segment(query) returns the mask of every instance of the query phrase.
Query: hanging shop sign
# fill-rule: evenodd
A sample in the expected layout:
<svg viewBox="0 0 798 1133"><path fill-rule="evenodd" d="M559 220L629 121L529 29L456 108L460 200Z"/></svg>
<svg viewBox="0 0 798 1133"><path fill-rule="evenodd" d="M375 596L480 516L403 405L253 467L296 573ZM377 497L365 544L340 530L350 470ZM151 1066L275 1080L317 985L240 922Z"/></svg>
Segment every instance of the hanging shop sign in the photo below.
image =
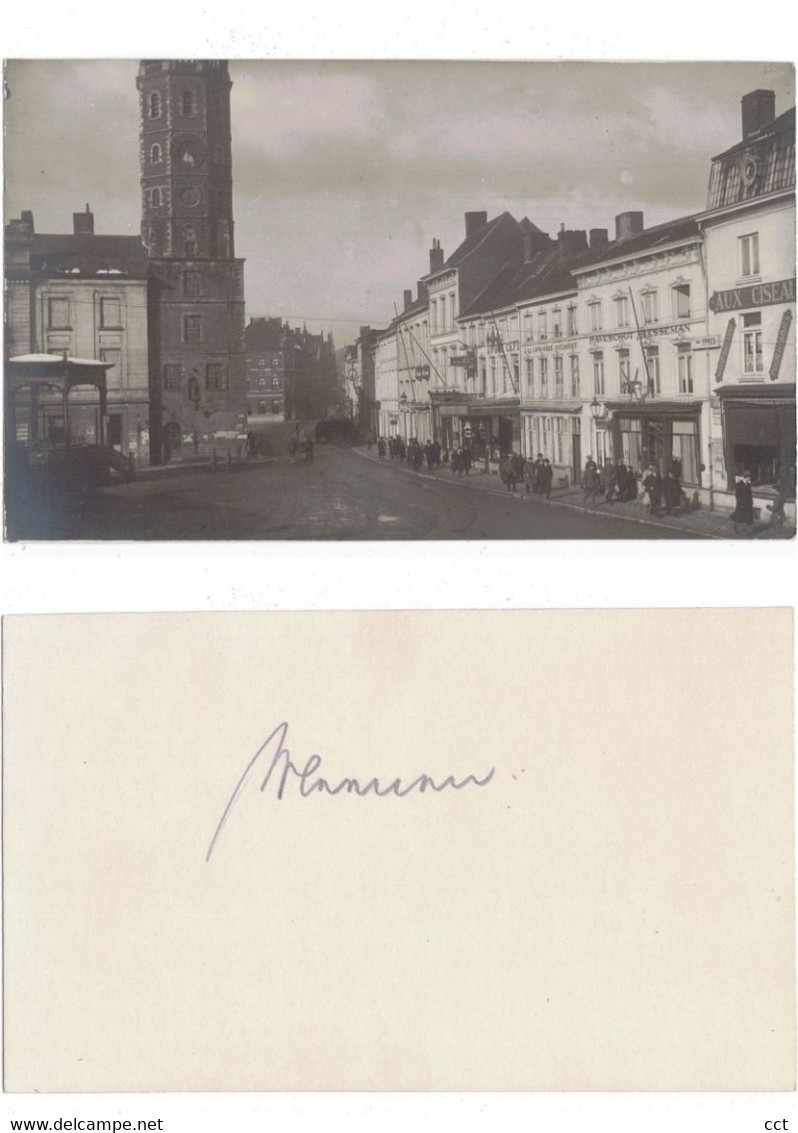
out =
<svg viewBox="0 0 798 1133"><path fill-rule="evenodd" d="M716 313L753 308L796 301L796 278L769 283L757 284L716 292L709 298L709 308Z"/></svg>
<svg viewBox="0 0 798 1133"><path fill-rule="evenodd" d="M737 321L733 318L728 322L721 351L719 356L715 374L716 381L722 380L734 336Z"/></svg>
<svg viewBox="0 0 798 1133"><path fill-rule="evenodd" d="M793 316L790 308L783 313L777 336L773 357L769 372L770 379L775 381L778 377Z"/></svg>

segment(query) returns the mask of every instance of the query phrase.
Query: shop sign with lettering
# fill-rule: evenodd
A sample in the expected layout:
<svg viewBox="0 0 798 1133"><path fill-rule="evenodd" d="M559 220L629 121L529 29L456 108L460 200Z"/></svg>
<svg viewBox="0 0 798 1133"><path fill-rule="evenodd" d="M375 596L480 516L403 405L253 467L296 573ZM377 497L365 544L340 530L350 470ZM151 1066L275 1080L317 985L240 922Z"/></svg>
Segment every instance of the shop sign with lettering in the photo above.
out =
<svg viewBox="0 0 798 1133"><path fill-rule="evenodd" d="M715 375L717 381L721 380L723 376L730 351L736 327L736 320L733 318L728 322L723 344L718 360Z"/></svg>
<svg viewBox="0 0 798 1133"><path fill-rule="evenodd" d="M783 314L777 336L774 353L769 372L770 380L777 380L782 361L792 319L792 312L789 308Z"/></svg>
<svg viewBox="0 0 798 1133"><path fill-rule="evenodd" d="M565 340L557 339L556 340L534 344L528 344L523 347L523 354L526 355L542 353L556 353L575 350L578 345L578 339Z"/></svg>
<svg viewBox="0 0 798 1133"><path fill-rule="evenodd" d="M796 278L776 282L757 284L716 292L709 298L709 308L716 313L754 308L781 303L796 302Z"/></svg>
<svg viewBox="0 0 798 1133"><path fill-rule="evenodd" d="M677 335L684 336L690 332L690 324L685 323L653 328L640 328L639 335L636 330L595 335L591 335L589 341L591 349L606 343L633 341L639 338L645 341L665 336L673 336Z"/></svg>

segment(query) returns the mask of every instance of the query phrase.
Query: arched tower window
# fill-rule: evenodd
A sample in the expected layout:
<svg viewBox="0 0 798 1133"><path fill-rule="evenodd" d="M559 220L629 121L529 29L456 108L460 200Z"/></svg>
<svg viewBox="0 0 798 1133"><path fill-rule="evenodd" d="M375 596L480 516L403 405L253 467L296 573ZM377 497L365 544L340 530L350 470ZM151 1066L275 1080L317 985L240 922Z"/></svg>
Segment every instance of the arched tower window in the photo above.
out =
<svg viewBox="0 0 798 1133"><path fill-rule="evenodd" d="M160 93L158 91L154 91L149 95L148 106L148 114L150 119L157 119L161 117L162 113L162 101Z"/></svg>
<svg viewBox="0 0 798 1133"><path fill-rule="evenodd" d="M196 113L196 100L195 93L191 90L182 91L181 102L181 112L184 117L193 117Z"/></svg>
<svg viewBox="0 0 798 1133"><path fill-rule="evenodd" d="M150 153L150 162L154 164L162 161L163 154L161 144L156 143L151 146Z"/></svg>
<svg viewBox="0 0 798 1133"><path fill-rule="evenodd" d="M161 188L153 188L151 196L151 204L153 208L160 208L163 202Z"/></svg>
<svg viewBox="0 0 798 1133"><path fill-rule="evenodd" d="M187 225L183 227L183 234L184 254L189 257L197 255L196 229L191 225Z"/></svg>

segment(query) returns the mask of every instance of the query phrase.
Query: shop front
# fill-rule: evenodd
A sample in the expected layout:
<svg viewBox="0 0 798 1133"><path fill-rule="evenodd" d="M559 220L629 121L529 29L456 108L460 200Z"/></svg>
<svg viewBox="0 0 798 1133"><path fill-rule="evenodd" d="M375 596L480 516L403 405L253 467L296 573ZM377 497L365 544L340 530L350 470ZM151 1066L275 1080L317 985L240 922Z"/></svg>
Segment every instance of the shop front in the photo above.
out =
<svg viewBox="0 0 798 1133"><path fill-rule="evenodd" d="M475 459L482 459L496 464L503 456L513 453L521 453L521 419L519 399L470 403L463 420L463 447L470 449Z"/></svg>
<svg viewBox="0 0 798 1133"><path fill-rule="evenodd" d="M755 497L758 489L763 502L773 494L774 485L779 485L787 501L795 501L796 487L796 454L795 385L781 384L755 387L737 384L717 387L715 392L721 404L726 489L733 494L736 477L746 471L750 474Z"/></svg>
<svg viewBox="0 0 798 1133"><path fill-rule="evenodd" d="M652 463L663 477L671 470L675 471L685 491L698 492L706 486L706 471L701 460L701 403L697 401L684 402L659 402L651 405L630 407L628 403L608 403L611 416L607 425L610 443L607 457L615 461L620 461L640 474Z"/></svg>

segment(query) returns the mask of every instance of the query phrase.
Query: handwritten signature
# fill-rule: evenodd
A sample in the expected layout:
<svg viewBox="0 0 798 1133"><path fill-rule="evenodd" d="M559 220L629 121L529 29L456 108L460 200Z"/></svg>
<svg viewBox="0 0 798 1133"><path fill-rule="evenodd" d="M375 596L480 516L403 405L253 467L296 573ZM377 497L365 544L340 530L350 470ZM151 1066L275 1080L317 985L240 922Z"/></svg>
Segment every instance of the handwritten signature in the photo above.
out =
<svg viewBox="0 0 798 1133"><path fill-rule="evenodd" d="M288 734L288 722L281 722L269 735L246 766L225 807L208 847L205 861L209 861L227 820L259 761L266 758L272 748L271 761L260 785L260 791L264 792L274 776L277 783L276 798L281 801L291 776L299 780L300 797L306 798L316 792L335 796L342 793L386 797L390 795L402 798L414 792L422 793L428 789L439 793L448 790L460 790L468 786L486 787L495 774L495 766L481 780L471 773L458 782L452 774L439 783L423 772L407 784L397 777L383 787L376 776L363 783L354 778L344 777L335 786L319 774L322 763L321 756L312 754L301 768L291 760L289 750L285 745Z"/></svg>

